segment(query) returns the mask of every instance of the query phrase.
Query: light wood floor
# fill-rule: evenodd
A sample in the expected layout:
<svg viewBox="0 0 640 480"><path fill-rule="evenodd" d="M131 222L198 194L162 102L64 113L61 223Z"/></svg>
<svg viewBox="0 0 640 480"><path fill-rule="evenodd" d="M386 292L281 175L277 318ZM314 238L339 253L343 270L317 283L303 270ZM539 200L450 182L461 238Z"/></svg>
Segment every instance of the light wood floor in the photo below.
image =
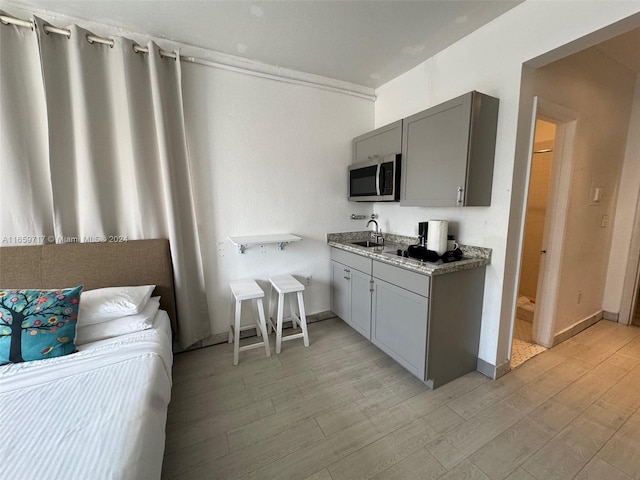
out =
<svg viewBox="0 0 640 480"><path fill-rule="evenodd" d="M173 398L169 409L163 479L360 479L469 479L473 480L640 479L640 329L602 321L568 341L533 358L495 382L475 372L432 391L337 318L310 324L311 347L304 348L301 341L284 342L282 354L266 359L263 350L241 352L239 366L232 367L232 346L224 344L175 356Z"/></svg>

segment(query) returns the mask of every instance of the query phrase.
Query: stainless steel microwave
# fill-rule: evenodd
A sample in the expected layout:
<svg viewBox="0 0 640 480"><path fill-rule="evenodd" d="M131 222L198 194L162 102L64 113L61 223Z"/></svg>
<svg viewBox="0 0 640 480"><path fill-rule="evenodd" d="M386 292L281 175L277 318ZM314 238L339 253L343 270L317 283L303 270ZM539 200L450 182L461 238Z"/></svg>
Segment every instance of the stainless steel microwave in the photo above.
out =
<svg viewBox="0 0 640 480"><path fill-rule="evenodd" d="M400 190L400 174L401 154L393 154L382 157L374 157L369 160L353 164L349 166L349 201L398 201Z"/></svg>

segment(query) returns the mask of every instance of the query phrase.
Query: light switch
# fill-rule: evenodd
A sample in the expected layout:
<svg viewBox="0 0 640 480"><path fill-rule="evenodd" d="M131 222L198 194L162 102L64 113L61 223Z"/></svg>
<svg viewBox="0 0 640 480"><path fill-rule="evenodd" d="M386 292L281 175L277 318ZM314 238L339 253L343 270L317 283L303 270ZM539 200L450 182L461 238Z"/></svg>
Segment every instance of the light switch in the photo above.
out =
<svg viewBox="0 0 640 480"><path fill-rule="evenodd" d="M609 198L608 197L615 188L615 178L611 173L605 172L593 172L591 182L590 189L588 193L589 196L588 201L590 206L601 206L609 202Z"/></svg>
<svg viewBox="0 0 640 480"><path fill-rule="evenodd" d="M608 226L608 222L609 220L608 215L603 215L602 218L601 224L601 228L605 228Z"/></svg>

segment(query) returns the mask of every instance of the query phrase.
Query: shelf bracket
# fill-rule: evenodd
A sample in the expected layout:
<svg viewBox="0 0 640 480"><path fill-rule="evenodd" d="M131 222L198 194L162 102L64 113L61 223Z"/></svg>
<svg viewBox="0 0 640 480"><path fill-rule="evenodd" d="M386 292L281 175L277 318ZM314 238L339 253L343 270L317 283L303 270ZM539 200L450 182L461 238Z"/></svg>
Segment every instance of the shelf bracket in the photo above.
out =
<svg viewBox="0 0 640 480"><path fill-rule="evenodd" d="M246 245L242 244L237 244L237 251L239 254L243 254L245 249Z"/></svg>

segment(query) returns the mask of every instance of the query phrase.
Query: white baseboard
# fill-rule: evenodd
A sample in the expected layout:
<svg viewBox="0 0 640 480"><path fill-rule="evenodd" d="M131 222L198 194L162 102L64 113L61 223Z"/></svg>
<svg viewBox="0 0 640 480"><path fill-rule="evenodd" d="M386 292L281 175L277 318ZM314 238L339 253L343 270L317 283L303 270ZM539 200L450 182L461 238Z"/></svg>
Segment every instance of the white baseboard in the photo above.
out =
<svg viewBox="0 0 640 480"><path fill-rule="evenodd" d="M228 331L215 333L204 339L199 341L185 349L180 348L174 344L173 353L179 353L199 349L218 344L225 343L228 341ZM316 314L306 315L307 323L312 323L332 318L336 316L332 311L324 311ZM248 337L257 336L256 328L240 331L240 338L246 338ZM285 321L283 324L283 328L287 328L291 325L291 321Z"/></svg>
<svg viewBox="0 0 640 480"><path fill-rule="evenodd" d="M578 333L582 331L596 323L603 318L603 310L596 313L577 322L571 326L558 333L554 335L553 339L552 346L555 346L565 341L574 336Z"/></svg>
<svg viewBox="0 0 640 480"><path fill-rule="evenodd" d="M510 361L508 360L497 366L494 365L482 359L478 358L477 363L477 371L490 378L495 379L499 378L509 372L511 369Z"/></svg>

